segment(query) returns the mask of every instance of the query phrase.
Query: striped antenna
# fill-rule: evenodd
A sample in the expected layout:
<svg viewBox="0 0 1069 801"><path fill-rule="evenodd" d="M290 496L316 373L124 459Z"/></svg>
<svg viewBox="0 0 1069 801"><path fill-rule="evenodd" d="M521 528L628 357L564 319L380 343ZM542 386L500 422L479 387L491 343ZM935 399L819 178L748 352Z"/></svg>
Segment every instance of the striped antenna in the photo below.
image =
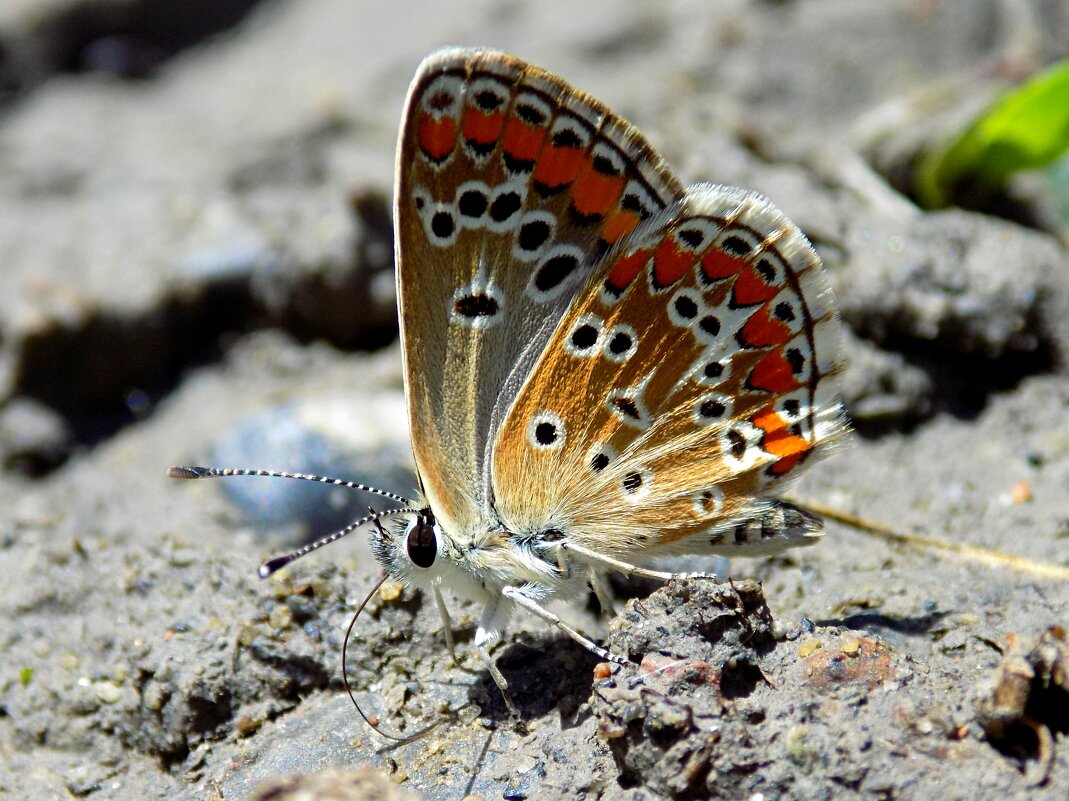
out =
<svg viewBox="0 0 1069 801"><path fill-rule="evenodd" d="M407 508L392 509L365 516L342 529L285 555L271 559L260 566L258 573L261 578L266 578L287 564L343 537L365 524L371 522L377 523L383 518L403 513L418 514L419 509Z"/></svg>
<svg viewBox="0 0 1069 801"><path fill-rule="evenodd" d="M255 469L214 468L195 466L175 466L168 469L167 474L170 478L193 479L238 476L274 477L310 481L377 494L403 504L404 508L390 509L370 514L329 535L285 555L271 559L260 566L258 573L261 578L266 578L284 566L295 560L338 540L370 522L378 524L379 519L399 514L418 514L419 510L412 507L413 502L402 496L366 485L339 479L311 474Z"/></svg>
<svg viewBox="0 0 1069 801"><path fill-rule="evenodd" d="M175 466L168 469L167 474L170 478L183 479L194 479L218 477L241 476L270 477L302 480L349 488L382 496L406 505L412 505L412 501L400 495L366 485L339 479L311 474L255 469L214 468L195 466Z"/></svg>

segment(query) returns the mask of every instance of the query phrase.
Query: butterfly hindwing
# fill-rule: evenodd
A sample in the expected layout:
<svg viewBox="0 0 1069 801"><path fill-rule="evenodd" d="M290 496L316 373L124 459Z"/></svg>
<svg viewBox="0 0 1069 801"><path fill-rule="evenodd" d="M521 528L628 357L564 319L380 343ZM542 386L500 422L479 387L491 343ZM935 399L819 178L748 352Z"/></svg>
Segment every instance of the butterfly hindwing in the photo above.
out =
<svg viewBox="0 0 1069 801"><path fill-rule="evenodd" d="M520 531L561 530L579 546L634 559L634 550L703 551L765 552L784 547L772 522L786 520L782 540L792 539L790 511L762 499L770 488L832 442L845 430L833 380L840 367L839 319L819 258L801 232L762 196L744 190L709 185L690 188L686 197L620 243L599 265L564 316L498 432L493 465L497 507L509 528Z"/></svg>
<svg viewBox="0 0 1069 801"><path fill-rule="evenodd" d="M502 53L456 48L434 54L422 64L409 91L399 142L395 208L399 305L411 429L416 461L428 501L443 526L457 534L485 529L492 497L489 452L494 433L579 288L619 241L683 197L683 188L638 131L596 101L554 76Z"/></svg>

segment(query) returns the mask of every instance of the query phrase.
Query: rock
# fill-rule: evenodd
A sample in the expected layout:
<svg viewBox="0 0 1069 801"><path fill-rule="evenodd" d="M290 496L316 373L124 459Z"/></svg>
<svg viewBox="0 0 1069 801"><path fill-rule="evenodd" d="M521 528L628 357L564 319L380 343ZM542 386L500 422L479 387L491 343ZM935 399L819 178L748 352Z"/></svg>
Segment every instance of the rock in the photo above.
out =
<svg viewBox="0 0 1069 801"><path fill-rule="evenodd" d="M420 797L402 788L392 782L370 765L351 769L336 768L280 780L275 780L260 786L250 797L250 801L416 801Z"/></svg>
<svg viewBox="0 0 1069 801"><path fill-rule="evenodd" d="M749 695L757 684L765 680L760 667L762 656L774 647L771 616L758 584L751 582L723 584L701 579L675 580L645 600L631 600L610 626L610 641L615 650L640 663L637 667L612 665L609 677L596 681L592 707L599 719L598 734L606 740L624 776L676 799L699 795L719 749L730 752L744 722L733 718L731 711L733 700Z"/></svg>

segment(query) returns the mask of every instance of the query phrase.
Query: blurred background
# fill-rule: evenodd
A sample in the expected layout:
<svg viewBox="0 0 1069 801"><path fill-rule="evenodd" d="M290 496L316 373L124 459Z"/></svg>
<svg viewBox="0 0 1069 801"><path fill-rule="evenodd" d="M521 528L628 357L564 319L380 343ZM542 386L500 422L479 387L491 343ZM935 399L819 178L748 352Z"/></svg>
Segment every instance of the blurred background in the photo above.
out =
<svg viewBox="0 0 1069 801"><path fill-rule="evenodd" d="M396 326L391 201L397 128L408 82L426 54L446 44L497 47L551 70L604 101L643 130L683 178L741 185L767 194L810 236L827 263L846 323L844 395L859 434L855 447L802 484L809 496L929 532L1060 564L1069 563L1069 391L1064 356L1069 337L1069 2L1052 0L679 0L666 2L254 0L5 0L0 7L0 652L0 794L10 797L213 797L244 797L265 778L337 762L385 764L338 696L339 629L376 570L361 541L270 587L254 577L260 559L360 516L368 499L282 482L173 485L162 477L170 463L204 463L328 472L404 493L413 492ZM848 539L805 556L738 568L761 579L778 614L813 617L870 596L885 613L922 617L925 603L1014 608L1029 594L1011 575L979 601L975 577L917 560L883 573L897 557ZM391 630L425 636L427 651L408 654L412 664L434 664L435 613L414 602L375 618L359 679L365 690L383 677L375 661L399 645ZM473 788L471 776L434 763L411 769L415 791L434 798ZM991 637L1053 623L1067 603L1063 588L1033 625L1013 616L971 623ZM297 707L306 711L302 743L320 738L298 758L288 746L298 734L275 723ZM474 789L496 798L520 770L505 761ZM630 799L601 752L601 794ZM398 708L413 695L400 680L378 691ZM449 746L473 763L482 740ZM438 687L421 697L428 709L449 692ZM256 771L232 768L255 751ZM460 700L473 676L455 674ZM1064 759L1054 787L1069 788ZM302 701L327 688L317 708Z"/></svg>
<svg viewBox="0 0 1069 801"><path fill-rule="evenodd" d="M447 43L502 48L564 75L640 125L688 181L711 180L753 187L773 197L827 252L849 234L854 221L806 196L805 181L831 180L890 211L918 198L918 162L962 131L1001 94L1063 55L1069 33L1064 5L1050 2L793 2L529 4L500 2L378 4L233 0L11 0L0 9L0 330L3 400L0 458L9 469L37 476L61 464L79 445L93 445L151 410L196 365L215 360L241 333L281 330L302 342L325 342L346 351L382 349L396 337L391 267L392 150L406 85L422 56ZM1065 237L1067 196L1064 160L1044 174L971 198L952 184L935 202L967 201ZM975 332L977 350L1033 352L1036 343L1000 333ZM847 308L847 317L862 334L877 340L900 321L866 319ZM859 256L851 250L825 253L833 269Z"/></svg>

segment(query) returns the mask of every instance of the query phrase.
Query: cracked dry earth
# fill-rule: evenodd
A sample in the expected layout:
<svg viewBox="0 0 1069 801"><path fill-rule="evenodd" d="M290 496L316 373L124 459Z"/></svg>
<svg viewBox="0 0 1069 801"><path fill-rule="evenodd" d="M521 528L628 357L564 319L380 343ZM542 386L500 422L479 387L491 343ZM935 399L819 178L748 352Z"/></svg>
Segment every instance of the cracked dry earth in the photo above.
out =
<svg viewBox="0 0 1069 801"><path fill-rule="evenodd" d="M0 797L16 799L644 799L1064 799L1069 792L1066 612L1069 601L1069 256L1049 198L1028 181L1016 188L1011 219L974 211L920 212L900 190L902 168L938 118L974 105L1007 74L1067 55L1069 3L852 0L522 4L468 0L446 15L435 3L281 2L174 2L36 0L0 8L0 530ZM601 618L593 601L558 610L572 625L603 638L631 664L610 667L536 621L519 618L494 654L526 719L516 727L470 645L478 610L452 602L461 665L449 661L431 599L389 584L370 603L349 646L349 676L358 698L384 731L407 735L442 717L430 734L401 746L381 739L356 717L339 679L340 640L378 572L363 538L352 538L260 582L259 562L364 514L364 500L321 487L248 481L175 485L163 476L169 464L202 462L324 471L406 493L413 487L395 323L390 208L393 148L405 86L421 57L442 44L492 45L546 66L596 94L641 127L687 181L716 180L765 192L801 226L823 255L843 313L848 364L842 389L857 432L849 446L808 472L793 494L923 538L985 552L902 546L832 521L820 546L772 559L713 566L731 582L614 583L619 615ZM941 113L917 100L936 87ZM984 562L987 551L1020 558Z"/></svg>

